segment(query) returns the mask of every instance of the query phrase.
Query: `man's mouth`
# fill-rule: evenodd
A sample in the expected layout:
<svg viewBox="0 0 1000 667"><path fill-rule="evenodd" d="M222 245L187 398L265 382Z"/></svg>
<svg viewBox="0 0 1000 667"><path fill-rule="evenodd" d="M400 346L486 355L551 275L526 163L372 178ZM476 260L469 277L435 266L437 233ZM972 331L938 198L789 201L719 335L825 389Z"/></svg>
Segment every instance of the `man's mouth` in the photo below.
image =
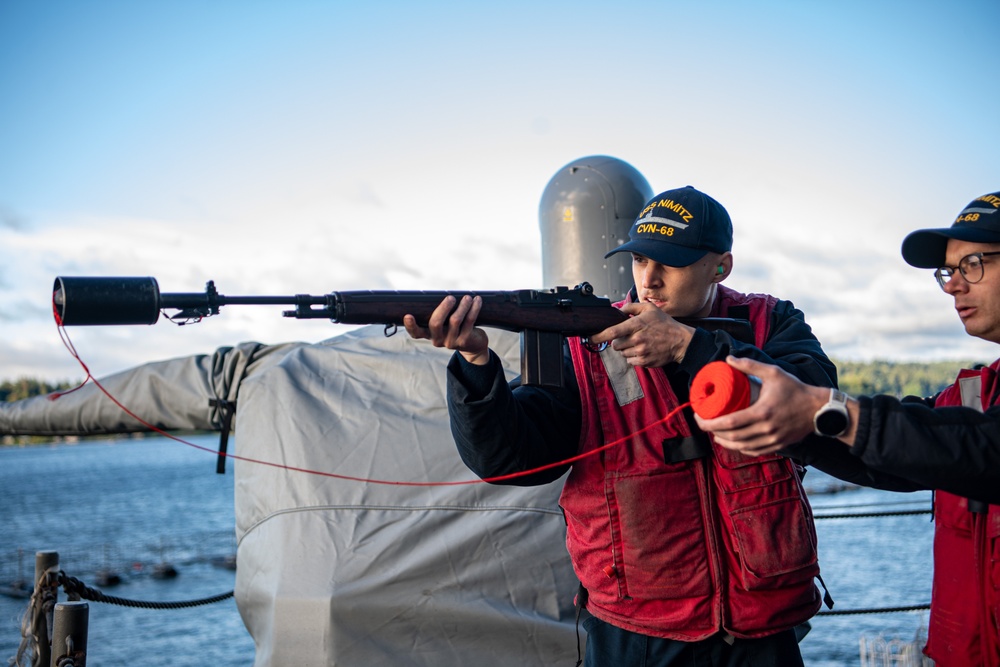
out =
<svg viewBox="0 0 1000 667"><path fill-rule="evenodd" d="M960 319L964 320L970 317L975 313L976 309L974 306L962 305L956 305L956 310L960 318Z"/></svg>
<svg viewBox="0 0 1000 667"><path fill-rule="evenodd" d="M652 303L654 305L659 308L662 308L668 301L660 299L647 295L644 298L646 302Z"/></svg>

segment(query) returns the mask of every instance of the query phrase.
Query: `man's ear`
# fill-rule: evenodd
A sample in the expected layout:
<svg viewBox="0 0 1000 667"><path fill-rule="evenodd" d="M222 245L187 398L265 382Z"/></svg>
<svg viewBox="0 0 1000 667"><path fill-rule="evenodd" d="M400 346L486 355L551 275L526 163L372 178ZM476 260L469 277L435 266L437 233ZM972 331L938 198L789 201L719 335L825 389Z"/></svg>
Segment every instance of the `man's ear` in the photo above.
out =
<svg viewBox="0 0 1000 667"><path fill-rule="evenodd" d="M720 255L716 269L716 273L713 277L713 282L720 283L728 277L732 271L733 267L733 256L731 252L726 252Z"/></svg>

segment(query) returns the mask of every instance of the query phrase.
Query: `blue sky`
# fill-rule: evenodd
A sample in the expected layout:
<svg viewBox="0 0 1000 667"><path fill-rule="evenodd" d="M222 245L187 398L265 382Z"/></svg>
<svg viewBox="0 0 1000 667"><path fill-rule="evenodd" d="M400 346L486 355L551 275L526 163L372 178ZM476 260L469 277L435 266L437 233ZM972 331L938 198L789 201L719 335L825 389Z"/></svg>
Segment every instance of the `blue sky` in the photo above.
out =
<svg viewBox="0 0 1000 667"><path fill-rule="evenodd" d="M473 5L433 2L92 2L4 0L0 8L0 377L72 378L81 372L59 342L47 301L56 275L155 275L164 291L197 291L211 278L225 294L288 294L349 289L513 289L542 286L537 207L546 184L560 167L582 156L606 154L632 163L658 191L691 184L721 200L734 218L736 269L727 284L742 291L771 292L798 305L832 356L848 359L996 358L995 346L966 337L949 300L928 272L907 267L898 254L902 237L917 227L946 226L971 198L1000 189L1000 51L996 48L1000 6L995 2L513 2ZM317 341L344 330L330 323L285 321L275 309L229 309L196 327L80 328L69 333L96 375L240 341Z"/></svg>

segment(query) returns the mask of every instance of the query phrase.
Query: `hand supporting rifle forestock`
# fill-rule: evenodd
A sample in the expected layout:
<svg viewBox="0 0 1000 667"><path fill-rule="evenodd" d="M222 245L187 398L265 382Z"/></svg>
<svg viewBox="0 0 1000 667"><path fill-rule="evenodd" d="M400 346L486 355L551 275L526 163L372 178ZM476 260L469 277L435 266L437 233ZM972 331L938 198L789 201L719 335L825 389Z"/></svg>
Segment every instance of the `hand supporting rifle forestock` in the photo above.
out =
<svg viewBox="0 0 1000 667"><path fill-rule="evenodd" d="M458 300L453 296L446 297L432 313L426 327L419 326L415 316L408 314L404 316L404 326L408 334L415 339L427 339L436 347L441 347L457 351L470 363L477 365L485 365L489 359L489 338L484 330L476 326L476 320L482 308L482 297L465 295Z"/></svg>

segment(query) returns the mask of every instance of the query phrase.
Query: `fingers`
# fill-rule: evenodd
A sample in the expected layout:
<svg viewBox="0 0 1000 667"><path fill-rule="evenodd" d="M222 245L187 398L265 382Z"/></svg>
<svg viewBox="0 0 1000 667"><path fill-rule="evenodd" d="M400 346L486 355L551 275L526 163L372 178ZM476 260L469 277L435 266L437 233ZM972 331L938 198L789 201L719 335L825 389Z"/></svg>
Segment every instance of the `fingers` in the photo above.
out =
<svg viewBox="0 0 1000 667"><path fill-rule="evenodd" d="M730 366L747 374L762 377L768 374L768 370L777 368L771 364L766 364L747 357L737 357L730 355L725 360Z"/></svg>
<svg viewBox="0 0 1000 667"><path fill-rule="evenodd" d="M704 420L695 415L695 419L702 429L711 432L716 443L725 448L750 456L758 456L776 452L784 447L784 435L780 432L774 430L770 424L754 420L747 425L730 429L711 430L712 423L725 418L720 418L716 420ZM735 414L746 414L746 410Z"/></svg>
<svg viewBox="0 0 1000 667"><path fill-rule="evenodd" d="M723 447L737 452L747 456L759 456L772 454L781 450L783 445L772 443L768 443L764 442L731 440L715 434L715 442Z"/></svg>
<svg viewBox="0 0 1000 667"><path fill-rule="evenodd" d="M652 308L659 310L656 306L650 303L627 303L622 305L620 310L624 313L631 316L637 315Z"/></svg>
<svg viewBox="0 0 1000 667"><path fill-rule="evenodd" d="M475 327L475 319L481 306L481 301L479 297L473 298L466 294L459 300L449 294L432 313L428 321L428 328L430 335L430 339L435 346L453 349L460 349L463 338L463 331L466 336Z"/></svg>
<svg viewBox="0 0 1000 667"><path fill-rule="evenodd" d="M417 339L429 339L437 346L442 346L447 334L446 329L447 320L454 307L455 297L449 295L433 310L426 327L419 326L414 316L410 314L404 315L403 320L404 327L410 336Z"/></svg>
<svg viewBox="0 0 1000 667"><path fill-rule="evenodd" d="M719 434L723 434L742 430L760 421L761 416L756 413L755 406L751 406L747 408L711 419L705 419L695 414L696 422L703 431Z"/></svg>
<svg viewBox="0 0 1000 667"><path fill-rule="evenodd" d="M622 309L630 318L590 337L591 342L597 344L610 342L612 349L620 351L630 365L645 367L659 367L671 362L682 360L693 335L695 329L681 324L652 304L626 304Z"/></svg>
<svg viewBox="0 0 1000 667"><path fill-rule="evenodd" d="M475 325L482 307L482 297L466 295L459 299L449 294L430 314L426 327L420 327L412 315L405 315L402 322L407 331L413 338L430 340L434 346L459 351L470 363L485 364L489 359L487 334Z"/></svg>
<svg viewBox="0 0 1000 667"><path fill-rule="evenodd" d="M780 367L771 363L767 363L744 357L735 357L731 355L726 358L726 362L732 367L745 373L757 377L765 384L770 384L772 390L793 391L803 383Z"/></svg>
<svg viewBox="0 0 1000 667"><path fill-rule="evenodd" d="M612 341L629 336L642 327L642 323L633 318L631 318L625 321L608 328L589 337L590 341L595 344L599 344Z"/></svg>
<svg viewBox="0 0 1000 667"><path fill-rule="evenodd" d="M630 317L624 321L589 337L590 341L596 344L613 341L630 336L647 326L649 322L637 317L645 313L654 311L657 316L663 315L652 303L629 303L622 306L621 311Z"/></svg>
<svg viewBox="0 0 1000 667"><path fill-rule="evenodd" d="M482 306L482 299L478 296L474 298L464 296L456 309L449 318L449 331L454 334L454 341L458 349L464 349L476 332L476 322Z"/></svg>
<svg viewBox="0 0 1000 667"><path fill-rule="evenodd" d="M403 316L403 324L405 329L410 336L415 339L430 339L430 333L428 329L417 326L416 318L412 315L408 314Z"/></svg>

